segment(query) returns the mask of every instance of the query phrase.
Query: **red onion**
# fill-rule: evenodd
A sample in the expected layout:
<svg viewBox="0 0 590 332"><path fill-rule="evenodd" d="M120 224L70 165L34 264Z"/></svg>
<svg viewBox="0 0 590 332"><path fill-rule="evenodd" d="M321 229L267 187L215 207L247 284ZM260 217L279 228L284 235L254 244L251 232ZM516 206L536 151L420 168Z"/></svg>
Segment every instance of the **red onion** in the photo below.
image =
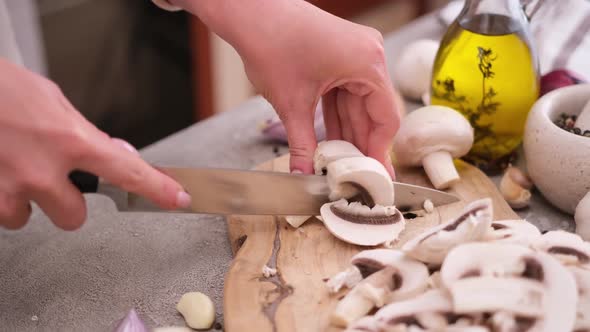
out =
<svg viewBox="0 0 590 332"><path fill-rule="evenodd" d="M546 74L541 77L541 88L540 95L542 96L547 93L553 90L563 87L576 84L585 83L586 80L584 79L578 74L572 71L565 69L558 69L550 72Z"/></svg>
<svg viewBox="0 0 590 332"><path fill-rule="evenodd" d="M131 309L127 315L121 320L113 332L148 332L148 330L142 321L139 317L135 309Z"/></svg>

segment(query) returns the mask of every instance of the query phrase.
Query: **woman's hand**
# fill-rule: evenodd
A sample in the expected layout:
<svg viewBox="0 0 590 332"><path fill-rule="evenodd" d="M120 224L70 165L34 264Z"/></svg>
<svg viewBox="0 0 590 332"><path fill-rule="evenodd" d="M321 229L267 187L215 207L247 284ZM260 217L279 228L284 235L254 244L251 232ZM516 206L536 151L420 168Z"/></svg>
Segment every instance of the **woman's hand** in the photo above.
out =
<svg viewBox="0 0 590 332"><path fill-rule="evenodd" d="M112 139L88 122L69 102L55 84L44 78L0 58L0 225L10 229L18 229L25 225L31 213L30 201L35 201L56 226L66 230L72 230L81 226L86 218L86 206L82 195L69 181L68 174L75 169L91 172L124 189L147 197L162 207L171 209L188 206L190 198L177 183L145 163L129 145Z"/></svg>
<svg viewBox="0 0 590 332"><path fill-rule="evenodd" d="M391 142L399 126L400 114L403 104L392 86L386 66L381 34L374 29L349 22L325 12L303 0L225 0L209 1L187 0L171 0L171 4L179 6L197 15L213 30L235 47L243 59L248 77L261 94L272 104L286 127L291 155L291 169L307 173L313 173L312 158L317 144L313 127L314 110L318 102L322 99L328 139L344 139L356 145L363 153L380 161L394 174L389 155Z"/></svg>

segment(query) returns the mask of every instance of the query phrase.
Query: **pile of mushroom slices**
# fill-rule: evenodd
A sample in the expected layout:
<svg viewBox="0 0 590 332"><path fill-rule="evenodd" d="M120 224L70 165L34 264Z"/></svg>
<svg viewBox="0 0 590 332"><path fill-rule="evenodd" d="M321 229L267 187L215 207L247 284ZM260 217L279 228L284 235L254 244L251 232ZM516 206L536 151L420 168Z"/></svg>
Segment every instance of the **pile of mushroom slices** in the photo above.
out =
<svg viewBox="0 0 590 332"><path fill-rule="evenodd" d="M330 192L329 196L330 202L323 205L320 212L321 217L317 217L335 237L346 242L363 246L373 246L395 242L405 227L405 221L401 212L394 206L394 189L391 177L383 165L375 159L365 156L352 144L342 140L332 140L319 143L314 155L314 169L316 174L326 176ZM300 227L309 217L290 216L285 219L294 227Z"/></svg>
<svg viewBox="0 0 590 332"><path fill-rule="evenodd" d="M590 331L590 243L582 240L578 235L559 230L543 234L533 225L524 220L512 220L492 221L492 200L482 199L471 203L454 219L428 230L407 242L399 249L372 249L362 251L352 257L349 267L326 281L326 285L331 295L341 297L330 316L332 325L359 332L396 331L496 331L507 332L518 331L575 332Z"/></svg>

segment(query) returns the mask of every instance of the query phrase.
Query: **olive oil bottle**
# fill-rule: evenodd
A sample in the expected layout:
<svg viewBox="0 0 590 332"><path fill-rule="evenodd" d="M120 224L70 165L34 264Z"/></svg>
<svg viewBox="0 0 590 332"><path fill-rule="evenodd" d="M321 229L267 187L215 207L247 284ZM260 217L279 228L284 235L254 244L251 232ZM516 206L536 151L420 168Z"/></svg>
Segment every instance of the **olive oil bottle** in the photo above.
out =
<svg viewBox="0 0 590 332"><path fill-rule="evenodd" d="M528 22L517 0L495 0L485 1L467 0L462 12L450 26L442 40L433 67L431 87L431 103L435 105L443 105L451 107L462 113L470 122L474 129L474 144L470 152L464 159L491 173L499 171L505 164L522 141L525 123L529 110L539 96L540 83L536 51L529 39Z"/></svg>

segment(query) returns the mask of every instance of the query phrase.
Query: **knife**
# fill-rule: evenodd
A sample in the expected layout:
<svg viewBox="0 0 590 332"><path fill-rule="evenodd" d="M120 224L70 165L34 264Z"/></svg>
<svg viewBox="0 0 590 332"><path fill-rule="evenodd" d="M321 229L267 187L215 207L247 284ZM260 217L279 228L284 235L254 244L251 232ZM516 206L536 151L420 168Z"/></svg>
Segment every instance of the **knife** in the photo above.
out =
<svg viewBox="0 0 590 332"><path fill-rule="evenodd" d="M319 215L320 207L328 201L329 189L326 176L294 174L264 171L202 168L157 167L162 171L177 181L193 197L190 209L163 210L144 197L124 191L103 181L93 174L80 171L73 171L69 177L73 184L83 193L96 193L108 196L114 201L119 211L126 212L148 211L153 212L178 212L231 215ZM435 207L459 201L457 197L442 191L394 181L395 205L402 211L422 210L425 199L430 199Z"/></svg>

